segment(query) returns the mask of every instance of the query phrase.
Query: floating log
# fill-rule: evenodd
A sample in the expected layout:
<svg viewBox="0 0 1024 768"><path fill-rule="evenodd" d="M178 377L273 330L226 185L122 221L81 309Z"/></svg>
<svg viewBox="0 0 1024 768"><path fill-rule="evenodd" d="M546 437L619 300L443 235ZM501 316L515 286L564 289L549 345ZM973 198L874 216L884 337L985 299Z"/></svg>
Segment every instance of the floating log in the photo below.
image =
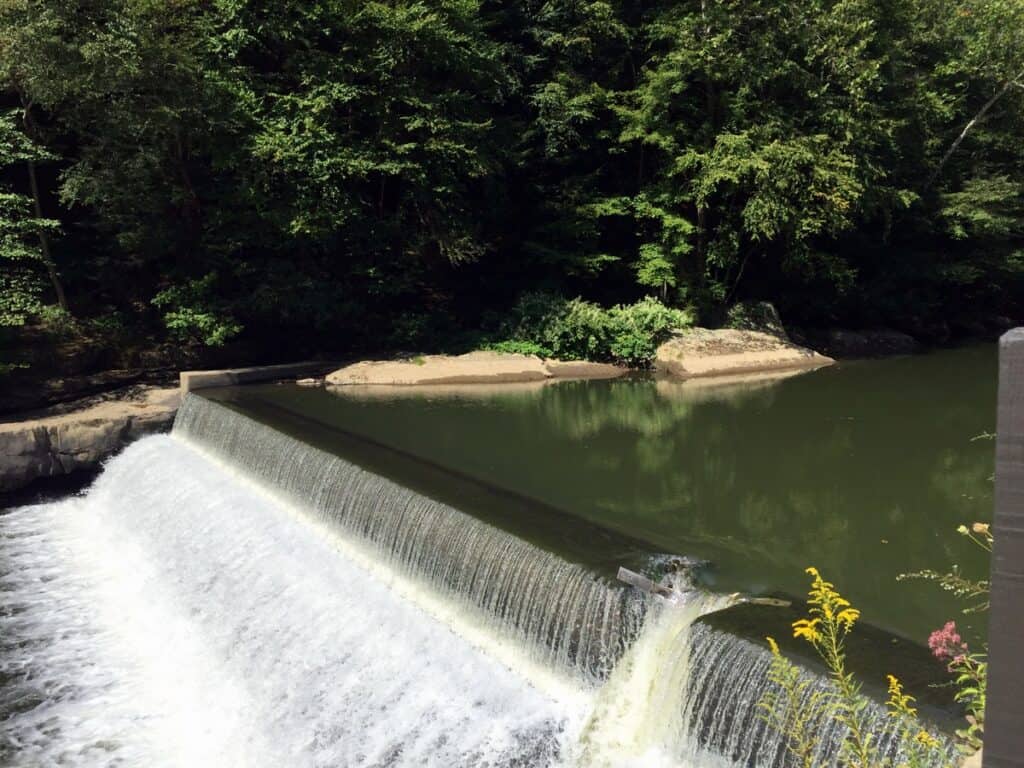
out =
<svg viewBox="0 0 1024 768"><path fill-rule="evenodd" d="M635 587L640 590L650 594L654 594L668 598L674 598L679 596L680 592L663 585L658 584L646 577L623 567L620 567L617 574L618 580Z"/></svg>
<svg viewBox="0 0 1024 768"><path fill-rule="evenodd" d="M683 591L659 584L644 576L623 567L619 567L616 579L647 593L674 600L682 597ZM767 597L755 597L744 595L740 593L733 593L730 597L731 604L751 604L781 607L788 607L792 604L789 600Z"/></svg>

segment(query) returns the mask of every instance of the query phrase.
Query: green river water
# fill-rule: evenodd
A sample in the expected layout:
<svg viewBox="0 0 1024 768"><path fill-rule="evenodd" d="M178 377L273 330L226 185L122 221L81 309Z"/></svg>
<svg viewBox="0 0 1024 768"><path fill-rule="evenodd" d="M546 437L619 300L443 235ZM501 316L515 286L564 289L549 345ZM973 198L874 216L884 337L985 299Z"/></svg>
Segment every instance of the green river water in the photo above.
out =
<svg viewBox="0 0 1024 768"><path fill-rule="evenodd" d="M850 362L774 380L738 380L724 384L639 377L600 382L423 388L359 387L329 390L280 384L229 388L210 395L297 434L306 434L349 458L482 516L499 516L505 527L528 534L551 526L556 545L580 561L640 563L650 553L681 553L712 561L705 580L719 589L802 595L808 582L803 568L814 564L860 608L865 622L920 643L934 627L953 617L974 638L980 618L959 616L957 603L932 584L896 582L900 572L960 565L969 575L985 574L986 557L955 532L958 524L991 520L994 441L977 436L995 431L996 348L983 345L902 358Z"/></svg>

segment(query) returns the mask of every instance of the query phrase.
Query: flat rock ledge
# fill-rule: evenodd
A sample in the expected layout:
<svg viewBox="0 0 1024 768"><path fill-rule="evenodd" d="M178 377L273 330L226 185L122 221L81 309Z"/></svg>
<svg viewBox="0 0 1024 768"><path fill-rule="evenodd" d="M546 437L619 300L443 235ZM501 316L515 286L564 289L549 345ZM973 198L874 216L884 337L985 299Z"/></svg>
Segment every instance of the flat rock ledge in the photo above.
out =
<svg viewBox="0 0 1024 768"><path fill-rule="evenodd" d="M658 371L682 378L720 376L745 373L765 373L786 369L815 368L833 364L833 359L796 344L781 336L750 330L693 328L677 333L659 347L656 354L655 366Z"/></svg>
<svg viewBox="0 0 1024 768"><path fill-rule="evenodd" d="M180 401L179 388L141 387L114 399L94 400L80 409L26 420L0 423L0 492L15 490L39 478L66 474L82 469L93 468L132 441L145 435L170 429Z"/></svg>
<svg viewBox="0 0 1024 768"><path fill-rule="evenodd" d="M477 351L457 356L431 355L391 361L363 361L340 368L326 377L327 386L371 385L485 384L545 381L555 379L604 379L620 377L626 373L626 368L603 363L545 360L535 356L484 351Z"/></svg>

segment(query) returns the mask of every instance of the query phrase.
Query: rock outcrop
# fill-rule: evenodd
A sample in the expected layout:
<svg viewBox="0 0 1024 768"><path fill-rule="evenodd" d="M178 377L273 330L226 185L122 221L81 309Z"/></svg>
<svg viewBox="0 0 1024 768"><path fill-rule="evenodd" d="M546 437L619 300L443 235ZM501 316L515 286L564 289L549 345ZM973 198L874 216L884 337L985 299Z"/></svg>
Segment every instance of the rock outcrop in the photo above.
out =
<svg viewBox="0 0 1024 768"><path fill-rule="evenodd" d="M678 333L659 347L656 354L655 366L658 371L682 378L731 375L732 374L775 371L784 369L821 367L833 363L832 359L772 334L757 331L733 329L712 330L701 328L692 328Z"/></svg>
<svg viewBox="0 0 1024 768"><path fill-rule="evenodd" d="M823 346L831 355L844 358L877 357L894 355L911 354L920 350L920 345L911 335L890 329L872 329L855 331L849 330L833 329L828 331Z"/></svg>
<svg viewBox="0 0 1024 768"><path fill-rule="evenodd" d="M326 377L327 386L372 385L486 384L543 381L556 378L614 378L625 374L625 368L607 364L583 362L546 361L534 356L483 351L478 351L456 356L432 355L389 361L361 361L337 370Z"/></svg>
<svg viewBox="0 0 1024 768"><path fill-rule="evenodd" d="M81 409L44 414L32 419L0 423L0 492L20 488L38 478L65 474L95 466L133 440L144 435L170 429L181 397L178 388L141 387L119 395L110 395L90 402Z"/></svg>

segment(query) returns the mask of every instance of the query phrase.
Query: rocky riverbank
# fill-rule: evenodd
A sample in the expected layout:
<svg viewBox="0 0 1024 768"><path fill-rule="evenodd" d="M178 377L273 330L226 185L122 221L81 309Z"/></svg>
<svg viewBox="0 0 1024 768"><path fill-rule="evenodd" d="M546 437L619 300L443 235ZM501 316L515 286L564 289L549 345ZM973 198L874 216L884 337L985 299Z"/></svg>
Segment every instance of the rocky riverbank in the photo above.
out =
<svg viewBox="0 0 1024 768"><path fill-rule="evenodd" d="M38 478L63 475L84 469L91 469L132 441L145 435L170 429L181 397L178 388L139 386L107 393L0 424L0 492L12 491L27 485Z"/></svg>
<svg viewBox="0 0 1024 768"><path fill-rule="evenodd" d="M609 379L626 375L628 368L605 363L550 360L528 355L480 351L459 355L426 355L387 360L366 360L341 367L321 379L331 364L318 362L236 369L182 372L180 388L145 384L126 387L33 412L9 413L0 425L0 493L22 488L38 478L60 476L85 469L92 469L137 437L171 428L181 393L201 387L313 376L299 383L340 387L409 386L512 385L531 382L538 386L566 379ZM834 359L813 350L818 349L840 358L912 353L921 349L914 338L892 330L793 332L788 335L772 309L767 323L762 320L756 328L690 329L676 333L658 348L653 368L668 381L699 378L703 380L767 377L829 365Z"/></svg>
<svg viewBox="0 0 1024 768"><path fill-rule="evenodd" d="M478 351L460 355L426 355L393 360L362 361L345 366L328 375L324 381L328 387L364 386L416 386L500 384L553 381L563 379L603 379L616 378L628 372L627 368L606 363L551 360L529 355ZM753 330L691 328L675 334L658 348L654 363L656 372L683 379L741 374L767 373L785 369L821 367L833 363L832 359L794 343L784 336Z"/></svg>

